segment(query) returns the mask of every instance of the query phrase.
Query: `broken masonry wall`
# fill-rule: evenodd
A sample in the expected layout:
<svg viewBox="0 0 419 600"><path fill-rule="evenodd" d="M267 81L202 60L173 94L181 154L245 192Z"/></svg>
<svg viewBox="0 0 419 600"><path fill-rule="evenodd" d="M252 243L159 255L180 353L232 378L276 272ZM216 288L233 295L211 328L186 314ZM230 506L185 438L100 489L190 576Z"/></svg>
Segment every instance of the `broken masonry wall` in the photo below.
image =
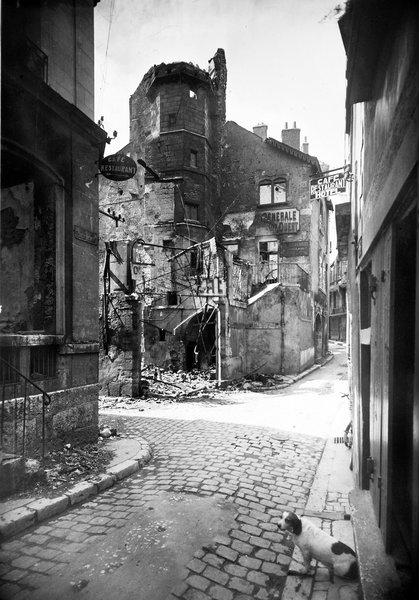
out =
<svg viewBox="0 0 419 600"><path fill-rule="evenodd" d="M278 286L262 296L248 308L247 345L247 370L271 375L292 374L298 373L314 363L312 312L312 295L302 290L297 286Z"/></svg>
<svg viewBox="0 0 419 600"><path fill-rule="evenodd" d="M247 330L249 318L247 303L251 290L251 266L244 261L238 259L230 252L225 249L224 256L226 268L226 298L220 302L221 318L221 380L228 380L236 379L246 375L248 371L247 359L248 355L248 341Z"/></svg>
<svg viewBox="0 0 419 600"><path fill-rule="evenodd" d="M185 363L185 346L182 340L177 336L175 336L166 330L155 326L149 323L145 323L144 338L145 336L144 359L144 363L165 370L171 370L176 371L184 369Z"/></svg>
<svg viewBox="0 0 419 600"><path fill-rule="evenodd" d="M236 379L244 376L249 373L248 364L248 338L247 331L248 315L246 303L234 302L226 302L222 305L221 316L221 337L222 341L221 356L221 380L228 380Z"/></svg>
<svg viewBox="0 0 419 600"><path fill-rule="evenodd" d="M288 286L283 288L284 296L284 363L283 361L284 374L293 374L301 372L314 364L315 353L314 349L313 328L313 298L311 293L308 293L296 286L292 287Z"/></svg>
<svg viewBox="0 0 419 600"><path fill-rule="evenodd" d="M144 311L146 306L157 299L165 305L167 293L171 288L171 267L167 265L170 249L136 245L136 251L132 247L135 241L141 239L150 244L163 245L163 240L173 241L174 185L170 183L145 183L141 168L134 179L126 182L113 182L102 179L100 194L102 210L109 208L117 214L124 215L125 222L119 221L117 228L114 220L101 214L100 286L99 291L101 302L100 315L101 331L100 358L99 362L101 394L135 396L140 374L136 372L140 359L145 364L145 335L141 336L141 326L145 332L144 314L133 314L139 309L137 300L127 300L126 296L135 292L142 301ZM131 272L131 257L136 262L136 273ZM109 273L104 273L108 253ZM156 280L155 273L165 274ZM105 285L109 293L105 293Z"/></svg>
<svg viewBox="0 0 419 600"><path fill-rule="evenodd" d="M278 287L265 294L248 307L248 317L247 340L248 351L247 358L247 372L262 373L271 375L276 374L281 374L283 357L282 358L281 336L282 332L281 325L281 308L282 304L281 289Z"/></svg>

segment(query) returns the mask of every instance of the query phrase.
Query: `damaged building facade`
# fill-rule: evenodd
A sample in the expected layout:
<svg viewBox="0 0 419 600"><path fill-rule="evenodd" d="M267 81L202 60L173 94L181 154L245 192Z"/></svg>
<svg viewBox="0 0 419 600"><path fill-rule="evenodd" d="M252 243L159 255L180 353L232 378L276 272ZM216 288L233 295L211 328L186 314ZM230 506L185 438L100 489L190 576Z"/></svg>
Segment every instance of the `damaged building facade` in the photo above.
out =
<svg viewBox="0 0 419 600"><path fill-rule="evenodd" d="M1 433L3 450L15 454L40 452L41 445L56 440L91 440L97 438L98 390L98 335L97 312L98 248L98 216L97 165L106 142L106 134L93 121L93 1L75 2L8 2L2 2L1 255L0 372L2 396Z"/></svg>
<svg viewBox="0 0 419 600"><path fill-rule="evenodd" d="M102 392L111 395L136 395L141 393L142 371L147 364L160 369L204 370L219 381L239 378L256 371L270 375L299 372L325 355L327 344L327 280L328 200L309 201L309 176L322 172L318 161L299 148L299 130L291 129L285 143L265 139L224 120L227 73L224 50L218 50L206 71L189 63L162 64L151 68L130 99L130 143L116 154L127 154L139 166L136 175L127 181L100 180L101 278L101 325L103 348L100 365ZM270 357L262 366L258 360L261 354Z"/></svg>
<svg viewBox="0 0 419 600"><path fill-rule="evenodd" d="M139 395L141 383L140 375L143 364L152 364L159 368L203 369L215 365L220 323L218 303L225 279L225 269L219 244L215 242L219 210L221 135L225 119L226 66L224 52L219 49L205 71L189 63L161 64L150 69L130 99L130 143L122 151L141 163L135 176L126 182L109 182L101 177L100 195L101 213L102 299L101 323L103 346L101 361L102 390L111 395ZM125 219L117 223L105 215L109 209Z"/></svg>
<svg viewBox="0 0 419 600"><path fill-rule="evenodd" d="M223 142L222 176L223 220L223 243L233 256L235 262L248 264L251 270L251 292L244 315L232 306L229 320L230 360L234 362L234 370L244 373L256 370L271 374L287 374L300 372L324 356L327 350L328 326L328 238L329 211L333 208L328 198L310 200L310 178L322 172L318 159L309 155L307 142L300 144L300 128L286 126L282 133L282 142L268 137L266 125L257 125L251 132L232 122L227 122Z"/></svg>

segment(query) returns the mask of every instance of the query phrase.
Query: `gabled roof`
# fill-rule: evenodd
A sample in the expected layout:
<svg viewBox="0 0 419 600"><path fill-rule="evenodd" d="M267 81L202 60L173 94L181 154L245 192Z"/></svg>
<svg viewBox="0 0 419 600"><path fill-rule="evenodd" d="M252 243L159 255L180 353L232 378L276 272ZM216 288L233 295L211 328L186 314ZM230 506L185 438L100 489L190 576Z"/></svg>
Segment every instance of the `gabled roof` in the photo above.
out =
<svg viewBox="0 0 419 600"><path fill-rule="evenodd" d="M305 153L289 145L270 137L268 137L264 140L257 134L245 128L234 121L229 120L224 124L228 127L233 125L234 126L243 132L258 139L261 144L266 144L275 149L285 153L314 167L314 171L313 175L321 174L322 170L318 158Z"/></svg>
<svg viewBox="0 0 419 600"><path fill-rule="evenodd" d="M322 172L319 161L316 157L312 156L284 143L269 137L264 141L273 147L297 158L316 167L317 171L320 173Z"/></svg>

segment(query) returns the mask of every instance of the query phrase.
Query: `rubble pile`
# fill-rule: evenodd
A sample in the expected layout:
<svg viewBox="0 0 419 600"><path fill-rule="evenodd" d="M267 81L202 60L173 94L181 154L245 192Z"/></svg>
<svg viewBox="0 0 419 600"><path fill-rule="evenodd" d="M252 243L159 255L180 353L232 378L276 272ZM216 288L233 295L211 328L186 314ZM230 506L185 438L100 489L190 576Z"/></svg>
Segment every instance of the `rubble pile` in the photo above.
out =
<svg viewBox="0 0 419 600"><path fill-rule="evenodd" d="M149 365L143 368L141 384L142 392L141 398L100 396L100 408L105 409L117 406L121 408L133 408L141 410L154 401L158 403L183 402L189 400L212 399L222 394L237 391L255 391L286 386L293 382L293 378L279 375L268 375L257 373L252 373L236 380L217 382L214 369L203 371L194 370L190 372L165 370Z"/></svg>
<svg viewBox="0 0 419 600"><path fill-rule="evenodd" d="M63 448L57 450L51 451L44 460L43 466L46 476L46 481L53 490L59 488L64 484L72 484L78 481L94 475L100 472L104 472L113 455L112 451L106 450L106 447L101 447L97 444L85 444L81 446L74 447L70 444L66 444Z"/></svg>
<svg viewBox="0 0 419 600"><path fill-rule="evenodd" d="M215 375L215 371L211 370L203 371L196 370L188 372L180 370L176 372L168 370L164 370L151 366L146 366L142 372L142 387L144 396L162 397L175 399L181 396L201 396L215 390L217 386Z"/></svg>
<svg viewBox="0 0 419 600"><path fill-rule="evenodd" d="M63 492L76 483L104 473L114 454L112 450L106 449L106 441L100 436L97 443L87 443L77 446L68 443L59 448L51 449L43 460L25 459L25 476L18 490L8 496L8 500L16 500L21 498L32 497L38 498L56 496L58 492Z"/></svg>

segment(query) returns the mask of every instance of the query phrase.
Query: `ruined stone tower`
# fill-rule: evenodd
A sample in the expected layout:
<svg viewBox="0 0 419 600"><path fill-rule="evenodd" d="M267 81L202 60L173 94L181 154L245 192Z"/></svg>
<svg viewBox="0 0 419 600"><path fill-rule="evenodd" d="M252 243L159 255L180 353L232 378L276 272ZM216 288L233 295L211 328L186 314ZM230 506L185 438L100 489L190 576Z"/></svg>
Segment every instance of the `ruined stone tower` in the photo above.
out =
<svg viewBox="0 0 419 600"><path fill-rule="evenodd" d="M179 62L154 66L149 70L130 99L130 144L131 152L144 159L147 165L163 179L170 179L177 184L173 221L178 224L189 222L189 228L198 223L208 231L213 227L217 216L219 184L219 166L221 147L221 130L225 120L226 63L224 51L220 48L210 62L208 72L190 63ZM150 180L149 173L146 172L146 179ZM197 237L203 240L201 232Z"/></svg>

